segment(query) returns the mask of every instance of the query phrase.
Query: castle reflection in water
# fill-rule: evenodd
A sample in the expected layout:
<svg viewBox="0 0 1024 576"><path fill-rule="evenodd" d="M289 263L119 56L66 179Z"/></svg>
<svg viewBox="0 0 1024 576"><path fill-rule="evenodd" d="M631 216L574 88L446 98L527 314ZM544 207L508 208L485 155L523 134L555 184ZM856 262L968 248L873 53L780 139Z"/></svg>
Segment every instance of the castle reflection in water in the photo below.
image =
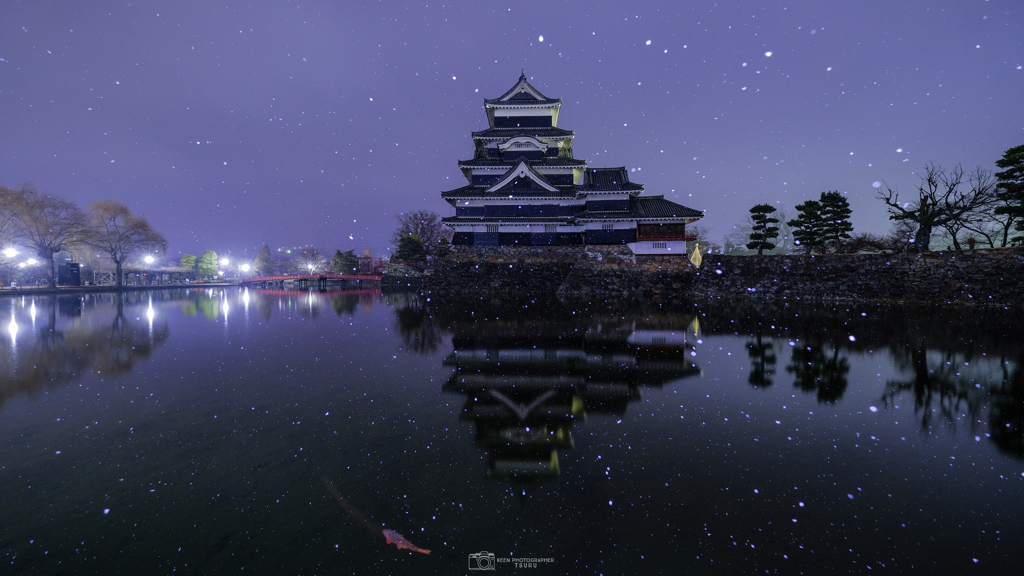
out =
<svg viewBox="0 0 1024 576"><path fill-rule="evenodd" d="M514 321L491 320L456 323L453 339L454 350L443 362L456 370L444 385L444 391L462 395L465 399L460 418L475 423L475 444L487 452L486 472L489 476L503 478L519 484L533 483L560 474L559 455L573 448L573 428L586 420L588 414L624 416L630 403L642 399L642 388L661 387L700 373L700 368L688 358L693 346L686 340L691 318L679 318L671 325L646 325L641 321L591 317L588 322L570 322L556 318L524 320L520 317Z"/></svg>

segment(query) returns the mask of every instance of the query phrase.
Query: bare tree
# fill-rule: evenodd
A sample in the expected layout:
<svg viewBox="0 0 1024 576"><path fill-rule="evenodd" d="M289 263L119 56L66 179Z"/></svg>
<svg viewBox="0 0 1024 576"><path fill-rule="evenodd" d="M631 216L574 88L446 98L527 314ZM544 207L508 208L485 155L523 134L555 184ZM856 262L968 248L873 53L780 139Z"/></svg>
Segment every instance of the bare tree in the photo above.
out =
<svg viewBox="0 0 1024 576"><path fill-rule="evenodd" d="M122 270L124 262L135 254L146 251L163 252L166 248L166 240L161 234L152 229L144 216L134 216L123 203L112 200L106 200L92 203L89 212L89 229L83 236L84 243L104 253L116 266L116 280L118 287L123 285Z"/></svg>
<svg viewBox="0 0 1024 576"><path fill-rule="evenodd" d="M35 251L38 257L47 263L47 276L49 287L56 288L56 280L54 254L82 243L87 226L86 216L76 204L51 194L38 192L28 184L17 190L5 190L0 200L0 210L11 222L14 238Z"/></svg>
<svg viewBox="0 0 1024 576"><path fill-rule="evenodd" d="M913 241L914 245L913 251L923 252L929 250L931 234L935 228L943 228L953 236L954 248L961 250L955 235L966 225L978 222L979 218L992 206L995 200L993 193L993 181L991 173L978 167L968 175L959 164L947 172L933 162L925 166L918 189L918 199L905 203L900 203L898 192L886 185L885 191L879 190L878 197L887 205L891 220L908 220L917 224L918 228Z"/></svg>
<svg viewBox="0 0 1024 576"><path fill-rule="evenodd" d="M450 242L454 234L453 230L444 225L439 214L431 211L416 211L397 215L399 226L393 233L392 241L397 249L402 239L414 234L420 239L427 254L432 256L443 238Z"/></svg>

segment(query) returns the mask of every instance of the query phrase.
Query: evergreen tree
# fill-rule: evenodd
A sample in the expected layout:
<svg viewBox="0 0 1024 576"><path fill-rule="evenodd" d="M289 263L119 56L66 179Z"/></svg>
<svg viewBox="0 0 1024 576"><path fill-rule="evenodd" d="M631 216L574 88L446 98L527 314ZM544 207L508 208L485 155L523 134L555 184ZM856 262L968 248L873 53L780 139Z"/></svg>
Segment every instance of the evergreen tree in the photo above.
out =
<svg viewBox="0 0 1024 576"><path fill-rule="evenodd" d="M197 263L197 275L201 278L206 278L217 274L219 264L216 252L207 249Z"/></svg>
<svg viewBox="0 0 1024 576"><path fill-rule="evenodd" d="M1024 144L1007 150L1001 159L996 162L996 166L1005 170L995 173L996 180L996 196L1003 204L994 210L995 214L1008 216L1009 220L1003 232L1003 246L1007 243L1007 236L1011 221L1015 221L1014 230L1024 232ZM1024 236L1018 236L1009 240L1015 244L1024 240Z"/></svg>
<svg viewBox="0 0 1024 576"><path fill-rule="evenodd" d="M196 267L197 261L196 256L189 254L182 254L180 261L180 267L188 269L194 272Z"/></svg>
<svg viewBox="0 0 1024 576"><path fill-rule="evenodd" d="M751 218L753 225L749 236L750 242L745 245L749 249L758 249L758 256L762 255L764 250L773 250L777 245L771 241L779 236L778 222L779 224L779 219L769 216L778 210L769 204L760 204L750 208Z"/></svg>
<svg viewBox="0 0 1024 576"><path fill-rule="evenodd" d="M329 265L329 272L337 274L349 274L353 273L357 263L353 250L349 250L345 252L341 252L339 248L335 253L332 258Z"/></svg>
<svg viewBox="0 0 1024 576"><path fill-rule="evenodd" d="M824 224L821 212L822 208L819 201L809 200L795 207L799 216L787 223L793 230L793 237L803 250L809 253L816 251L821 251L823 243L823 232Z"/></svg>
<svg viewBox="0 0 1024 576"><path fill-rule="evenodd" d="M427 254L422 241L416 234L410 234L403 237L399 242L395 257L408 263L424 262Z"/></svg>
<svg viewBox="0 0 1024 576"><path fill-rule="evenodd" d="M434 255L438 258L442 258L446 257L449 253L451 249L451 245L447 238L443 238L438 242L438 246L436 247Z"/></svg>
<svg viewBox="0 0 1024 576"><path fill-rule="evenodd" d="M832 244L834 251L839 252L841 248L841 240L850 238L853 227L849 220L852 211L846 198L837 191L822 192L820 198L822 225L822 247Z"/></svg>
<svg viewBox="0 0 1024 576"><path fill-rule="evenodd" d="M275 273L275 268L270 251L269 247L265 244L258 254L254 263L253 267L257 274L261 276L273 276Z"/></svg>

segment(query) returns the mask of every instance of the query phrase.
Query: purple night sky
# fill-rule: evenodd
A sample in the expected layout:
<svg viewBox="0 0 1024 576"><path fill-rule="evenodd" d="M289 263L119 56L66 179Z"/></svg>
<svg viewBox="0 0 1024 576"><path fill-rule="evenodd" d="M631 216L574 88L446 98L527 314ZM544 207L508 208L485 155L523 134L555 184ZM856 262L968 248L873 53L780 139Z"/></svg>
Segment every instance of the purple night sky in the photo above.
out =
<svg viewBox="0 0 1024 576"><path fill-rule="evenodd" d="M793 205L835 188L849 196L856 230L882 233L890 226L882 203L874 199L876 180L910 193L925 162L991 168L1006 149L1024 143L1024 5L1018 0L889 0L757 2L630 2L554 1L419 3L332 0L225 2L187 0L85 1L3 0L0 4L0 183L12 187L26 183L86 205L104 198L118 199L145 216L169 239L169 257L206 250L251 258L265 242L273 248L313 244L323 252L369 247L376 256L388 251L396 213L422 209L453 215L439 193L465 183L456 161L472 157L471 131L486 128L483 99L498 97L515 83L521 71L546 95L564 100L558 126L576 131L574 153L595 167L627 165L648 193L704 211L716 242L757 203L775 203L793 215Z"/></svg>

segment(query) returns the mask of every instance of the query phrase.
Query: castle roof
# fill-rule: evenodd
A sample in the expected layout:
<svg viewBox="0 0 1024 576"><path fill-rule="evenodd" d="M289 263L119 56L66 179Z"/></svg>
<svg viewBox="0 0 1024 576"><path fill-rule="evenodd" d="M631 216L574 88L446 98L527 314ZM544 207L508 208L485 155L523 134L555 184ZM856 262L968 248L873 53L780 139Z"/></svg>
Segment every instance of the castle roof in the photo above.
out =
<svg viewBox="0 0 1024 576"><path fill-rule="evenodd" d="M704 212L692 209L667 200L662 196L641 197L630 198L629 210L608 210L604 211L592 210L586 210L577 214L576 219L580 221L607 220L657 220L662 221L675 219L690 221L703 218Z"/></svg>
<svg viewBox="0 0 1024 576"><path fill-rule="evenodd" d="M575 136L574 131L553 127L538 127L534 128L524 127L511 127L507 128L489 128L480 131L472 132L473 139L506 139L518 136L528 136L536 138L570 138Z"/></svg>
<svg viewBox="0 0 1024 576"><path fill-rule="evenodd" d="M485 99L485 107L527 106L536 105L552 106L561 104L561 99L552 99L545 96L528 82L523 71L518 81L513 87L504 94L498 98L492 99Z"/></svg>
<svg viewBox="0 0 1024 576"><path fill-rule="evenodd" d="M580 192L593 191L619 191L638 192L644 189L644 185L630 182L628 170L624 167L615 168L588 168L584 173L579 186Z"/></svg>

